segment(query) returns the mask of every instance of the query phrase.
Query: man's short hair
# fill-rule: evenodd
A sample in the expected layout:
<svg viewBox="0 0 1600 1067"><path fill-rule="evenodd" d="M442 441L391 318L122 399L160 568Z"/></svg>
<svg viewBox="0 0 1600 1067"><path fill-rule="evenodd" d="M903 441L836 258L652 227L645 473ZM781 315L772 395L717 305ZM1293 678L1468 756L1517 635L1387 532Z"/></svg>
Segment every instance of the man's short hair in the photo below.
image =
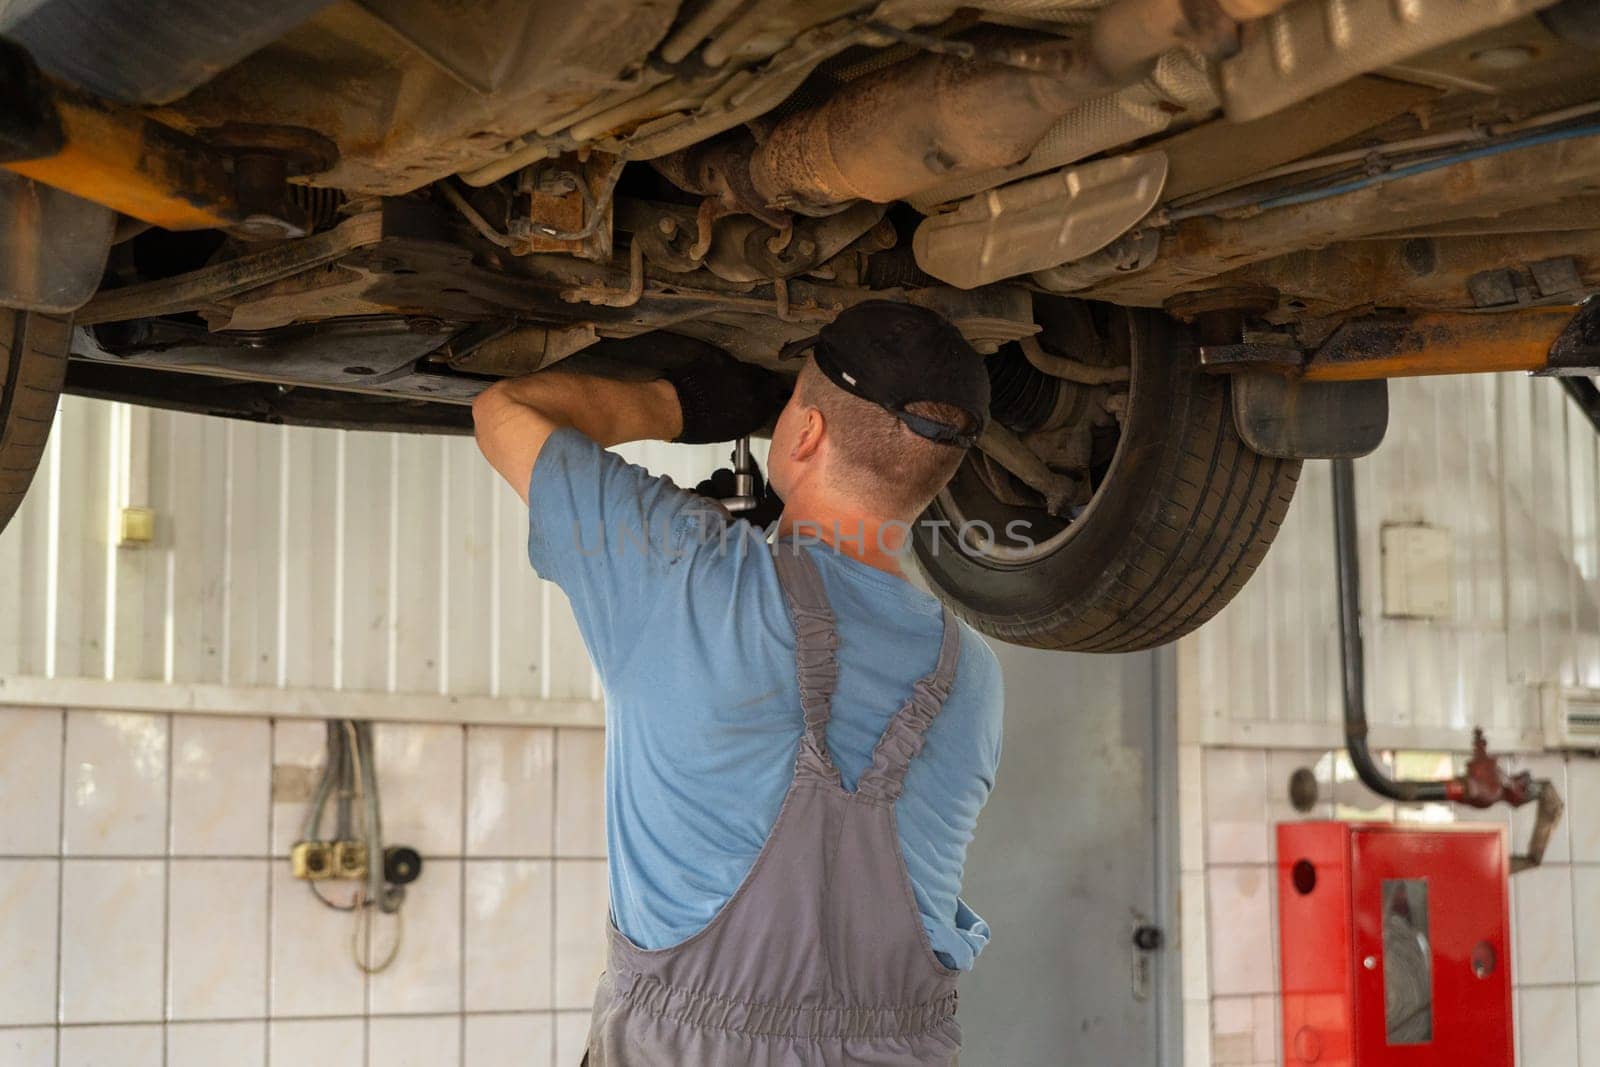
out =
<svg viewBox="0 0 1600 1067"><path fill-rule="evenodd" d="M852 498L894 515L912 517L920 513L951 479L967 452L959 445L935 442L916 433L881 406L851 394L830 381L809 358L800 373L797 386L800 401L822 412L832 458L830 468L841 483L835 487ZM975 429L970 415L951 405L921 401L907 406L909 412L970 431Z"/></svg>

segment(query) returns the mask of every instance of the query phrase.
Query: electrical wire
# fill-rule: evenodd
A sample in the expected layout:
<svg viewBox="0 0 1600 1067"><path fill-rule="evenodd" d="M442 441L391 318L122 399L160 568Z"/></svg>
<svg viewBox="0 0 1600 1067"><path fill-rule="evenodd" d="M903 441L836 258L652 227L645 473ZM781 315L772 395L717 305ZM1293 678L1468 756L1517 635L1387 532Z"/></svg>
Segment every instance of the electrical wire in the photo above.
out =
<svg viewBox="0 0 1600 1067"><path fill-rule="evenodd" d="M368 856L368 889L370 898L381 905L384 899L384 883L381 812L372 749L371 724L348 723L354 743L354 756L359 782L364 783L362 795L365 819L365 834Z"/></svg>
<svg viewBox="0 0 1600 1067"><path fill-rule="evenodd" d="M357 790L352 762L353 756L344 735L342 720L334 727L335 741L334 747L338 762L338 769L336 801L335 841L350 841L353 836L351 809Z"/></svg>
<svg viewBox="0 0 1600 1067"><path fill-rule="evenodd" d="M351 943L352 957L357 967L367 974L381 973L394 963L400 950L404 929L400 906L404 896L398 896L392 910L386 907L384 888L383 857L381 838L381 805L379 801L370 722L358 724L350 720L344 720L355 779L357 796L362 800L367 850L367 887L357 897L359 912ZM374 909L395 915L396 927L395 939L387 955L377 965L370 962Z"/></svg>
<svg viewBox="0 0 1600 1067"><path fill-rule="evenodd" d="M302 829L302 841L320 841L322 824L329 795L334 792L337 783L338 805L335 834L338 840L347 840L349 835L349 801L351 792L349 755L345 740L344 723L338 720L328 720L325 747L325 763ZM335 911L352 912L360 908L359 900L343 905L327 898L314 880L308 880L307 885L313 897L323 906Z"/></svg>
<svg viewBox="0 0 1600 1067"><path fill-rule="evenodd" d="M404 925L402 913L398 908L392 912L395 922L395 936L388 953L378 964L368 963L371 946L372 934L373 908L369 901L357 921L351 944L353 958L358 968L368 975L378 974L388 969L395 961L403 944ZM366 935L364 946L362 940L363 930Z"/></svg>
<svg viewBox="0 0 1600 1067"><path fill-rule="evenodd" d="M361 753L363 757L366 778L372 785L369 802L375 837L382 838L382 822L381 795L377 785L377 778L375 766L375 747L373 743L370 723L359 723L358 728L362 743Z"/></svg>
<svg viewBox="0 0 1600 1067"><path fill-rule="evenodd" d="M304 840L317 840L329 795L337 778L340 806L338 835L341 841L350 839L349 809L352 798L361 802L367 866L365 881L348 905L327 898L314 880L306 881L312 895L324 908L353 914L355 922L351 938L351 955L356 966L366 974L380 974L395 962L403 944L404 926L401 910L405 893L399 888L386 894L383 867L381 800L378 791L370 723L357 723L351 720L329 720L326 761L304 823ZM374 920L377 912L395 916L395 938L383 958L374 964L371 959Z"/></svg>
<svg viewBox="0 0 1600 1067"><path fill-rule="evenodd" d="M382 896L381 849L375 847L378 832L368 796L371 791L368 786L370 778L367 774L368 765L362 749L362 732L354 721L344 720L343 725L348 738L348 749L355 785L355 797L362 802L363 809L364 839L367 851L366 894L369 903L380 901Z"/></svg>
<svg viewBox="0 0 1600 1067"><path fill-rule="evenodd" d="M319 840L321 822L324 814L327 799L332 787L335 770L334 746L336 738L342 740L342 735L333 721L328 721L327 726L327 736L325 762L306 815L300 838L303 842Z"/></svg>
<svg viewBox="0 0 1600 1067"><path fill-rule="evenodd" d="M357 900L347 904L341 904L327 898L319 889L316 881L308 881L307 884L313 896L324 906L332 910L344 912L354 912L361 906Z"/></svg>

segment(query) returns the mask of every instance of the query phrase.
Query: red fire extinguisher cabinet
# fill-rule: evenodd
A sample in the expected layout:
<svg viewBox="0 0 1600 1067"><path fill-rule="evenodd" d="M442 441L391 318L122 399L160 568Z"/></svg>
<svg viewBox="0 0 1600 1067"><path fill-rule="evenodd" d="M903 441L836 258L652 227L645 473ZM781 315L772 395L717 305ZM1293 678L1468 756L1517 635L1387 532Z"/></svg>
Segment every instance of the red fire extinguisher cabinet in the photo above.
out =
<svg viewBox="0 0 1600 1067"><path fill-rule="evenodd" d="M1512 1067L1513 1057L1507 856L1504 830L1497 826L1430 826L1301 821L1277 826L1284 1061L1290 1067L1426 1067L1467 1064Z"/></svg>

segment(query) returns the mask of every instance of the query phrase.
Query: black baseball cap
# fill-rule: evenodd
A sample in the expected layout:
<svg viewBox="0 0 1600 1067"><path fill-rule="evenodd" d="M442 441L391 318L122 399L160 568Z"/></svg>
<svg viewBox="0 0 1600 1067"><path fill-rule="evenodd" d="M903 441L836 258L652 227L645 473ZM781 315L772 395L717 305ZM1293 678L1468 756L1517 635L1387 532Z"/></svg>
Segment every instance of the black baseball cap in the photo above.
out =
<svg viewBox="0 0 1600 1067"><path fill-rule="evenodd" d="M811 350L819 370L842 389L886 409L917 434L935 442L971 447L987 423L991 387L983 359L949 320L934 311L914 305L886 300L868 300L847 308L815 335L784 345L779 358L793 359ZM907 411L908 405L925 402L947 404L970 415L972 429L961 427Z"/></svg>

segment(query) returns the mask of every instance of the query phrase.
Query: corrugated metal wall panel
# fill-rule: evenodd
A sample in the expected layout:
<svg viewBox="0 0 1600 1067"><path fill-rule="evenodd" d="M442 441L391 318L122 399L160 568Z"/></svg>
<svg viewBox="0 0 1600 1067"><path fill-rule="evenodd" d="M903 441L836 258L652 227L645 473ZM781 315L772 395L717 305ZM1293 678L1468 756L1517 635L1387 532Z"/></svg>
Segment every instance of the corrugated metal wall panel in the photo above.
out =
<svg viewBox="0 0 1600 1067"><path fill-rule="evenodd" d="M275 688L591 700L601 695L565 596L530 570L525 556L526 517L520 502L485 465L471 439L265 426L66 397L44 466L20 512L0 537L0 675L27 678L92 678ZM631 460L690 485L727 460L726 448L644 444L623 450ZM158 515L154 544L118 548L120 510L128 504L153 507Z"/></svg>
<svg viewBox="0 0 1600 1067"><path fill-rule="evenodd" d="M1373 724L1433 737L1481 724L1504 736L1528 741L1539 735L1539 685L1600 685L1600 449L1594 431L1554 381L1506 374L1392 381L1389 437L1375 455L1356 464L1370 714ZM1337 724L1341 710L1329 465L1311 461L1279 538L1255 579L1219 617L1188 640L1183 697L1208 740L1247 743L1268 737L1261 725ZM1425 523L1449 529L1454 545L1454 614L1450 620L1429 622L1382 617L1379 529L1386 523Z"/></svg>

